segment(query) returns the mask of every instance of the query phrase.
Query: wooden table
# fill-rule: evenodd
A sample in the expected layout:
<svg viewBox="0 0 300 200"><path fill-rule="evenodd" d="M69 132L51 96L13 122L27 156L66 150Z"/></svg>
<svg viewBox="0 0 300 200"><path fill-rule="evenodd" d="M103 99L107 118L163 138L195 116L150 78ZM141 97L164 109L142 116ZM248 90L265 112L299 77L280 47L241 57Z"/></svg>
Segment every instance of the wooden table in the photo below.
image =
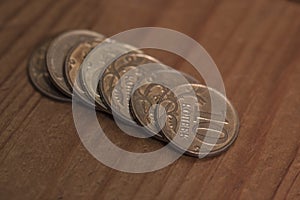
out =
<svg viewBox="0 0 300 200"><path fill-rule="evenodd" d="M152 199L300 199L300 44L300 5L297 1L277 0L256 0L250 1L228 0L221 1L201 0L184 1L180 0L124 1L96 0L92 1L50 0L1 0L0 5L0 159L0 199ZM73 122L71 104L53 101L43 96L33 88L27 77L26 68L29 56L37 44L54 34L68 29L91 29L110 36L128 29L146 26L155 26L173 29L188 35L203 45L216 62L223 77L228 98L233 102L239 114L241 122L240 135L230 150L215 158L202 160L183 156L171 165L158 171L142 174L133 174L120 172L105 166L95 159L83 146L78 136ZM140 140L124 135L115 125L112 119L103 114L99 114L99 119L109 137L123 147L134 146L134 149L147 149L153 146L162 147L160 143L152 139ZM175 68L191 74L191 67L185 62L173 55L160 52L154 52L160 59Z"/></svg>

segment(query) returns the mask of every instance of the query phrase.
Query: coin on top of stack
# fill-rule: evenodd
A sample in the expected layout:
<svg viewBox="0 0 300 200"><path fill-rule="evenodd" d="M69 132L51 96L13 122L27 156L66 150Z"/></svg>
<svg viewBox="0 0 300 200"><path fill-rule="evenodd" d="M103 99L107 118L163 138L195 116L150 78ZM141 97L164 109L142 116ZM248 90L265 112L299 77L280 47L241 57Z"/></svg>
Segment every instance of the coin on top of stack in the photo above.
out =
<svg viewBox="0 0 300 200"><path fill-rule="evenodd" d="M161 117L166 117L165 123L160 125L163 134L176 148L183 151L189 155L198 157L211 156L217 155L226 150L231 146L237 137L239 125L239 120L236 112L229 100L216 90L199 84L190 84L188 85L181 85L166 93L163 96L158 103L160 105L156 114L158 122L162 121ZM212 108L213 104L217 109L218 113L212 113ZM166 112L166 116L160 114L163 109ZM187 140L191 140L189 146L185 146Z"/></svg>

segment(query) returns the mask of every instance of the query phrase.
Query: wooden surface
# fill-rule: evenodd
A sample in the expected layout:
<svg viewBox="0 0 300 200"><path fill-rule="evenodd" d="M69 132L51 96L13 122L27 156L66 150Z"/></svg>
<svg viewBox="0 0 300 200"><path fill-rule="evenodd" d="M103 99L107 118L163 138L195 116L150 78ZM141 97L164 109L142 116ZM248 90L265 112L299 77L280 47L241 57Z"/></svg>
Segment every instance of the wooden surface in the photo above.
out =
<svg viewBox="0 0 300 200"><path fill-rule="evenodd" d="M63 0L59 1L47 0L0 0L0 170L0 199L166 199L300 199L300 45L300 5L297 1L275 0L255 0L251 1L229 0L220 1L202 0L184 1L180 0L126 1L81 1ZM201 43L215 60L224 79L228 98L233 102L239 114L241 122L240 134L236 142L228 152L212 159L199 160L184 156L168 167L152 173L138 174L123 173L106 167L91 156L81 143L74 126L70 104L57 102L40 95L31 85L26 76L26 65L30 54L37 44L54 34L65 30L83 28L95 30L109 36L128 29L142 26L156 26L170 28L185 33ZM99 118L109 136L122 147L132 146L136 149L162 146L154 140L140 140L128 137L114 127L114 121L100 113ZM158 53L163 61L180 70L191 73L189 66L175 57L164 56Z"/></svg>

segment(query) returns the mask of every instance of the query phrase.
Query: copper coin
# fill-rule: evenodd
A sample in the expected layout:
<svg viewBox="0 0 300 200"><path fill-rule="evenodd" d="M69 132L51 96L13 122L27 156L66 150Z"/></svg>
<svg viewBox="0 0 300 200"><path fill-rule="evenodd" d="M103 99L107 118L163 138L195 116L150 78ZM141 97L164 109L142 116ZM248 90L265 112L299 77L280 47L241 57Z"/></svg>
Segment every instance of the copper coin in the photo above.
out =
<svg viewBox="0 0 300 200"><path fill-rule="evenodd" d="M28 74L30 78L32 83L38 91L47 96L56 100L63 101L71 101L71 99L64 95L54 86L50 80L49 74L47 69L46 62L45 57L46 59L46 53L51 41L52 40L48 40L37 48L33 53L29 61L28 66Z"/></svg>
<svg viewBox="0 0 300 200"><path fill-rule="evenodd" d="M65 61L67 54L73 46L80 42L93 39L94 38L104 38L104 36L98 33L86 30L77 30L73 31L69 31L62 34L55 38L51 43L48 49L46 60L49 74L52 81L54 85L66 95L70 97L72 96L72 90L68 87L67 82L64 75L64 69Z"/></svg>
<svg viewBox="0 0 300 200"><path fill-rule="evenodd" d="M155 136L158 140L167 141L164 136L160 131L160 129L155 118L155 106L160 100L165 93L168 92L170 87L173 88L180 85L189 83L194 84L199 82L194 78L189 75L173 70L167 69L169 70L160 70L152 74L150 81L144 80L139 83L141 86L136 89L133 93L131 97L130 102L131 113L135 120L141 125L147 129L150 134ZM155 79L155 83L151 82Z"/></svg>
<svg viewBox="0 0 300 200"><path fill-rule="evenodd" d="M131 116L129 108L130 97L134 86L137 82L146 77L148 73L154 70L161 69L165 69L166 67L162 65L155 66L151 66L148 70L144 68L139 68L140 65L152 63L159 63L159 61L152 57L141 53L131 52L121 56L114 61L104 70L99 82L98 91L103 100L107 107L112 109L118 116L126 122L133 122L132 116ZM123 77L124 73L126 75Z"/></svg>
<svg viewBox="0 0 300 200"><path fill-rule="evenodd" d="M82 42L77 45L71 49L67 56L65 66L65 77L66 75L68 85L73 92L73 94L77 95L82 102L89 106L93 106L94 105L89 97L86 93L85 89L82 86L80 78L80 72L79 74L81 64L90 51L98 45L103 40L99 39L92 39L94 40L86 41Z"/></svg>
<svg viewBox="0 0 300 200"><path fill-rule="evenodd" d="M80 75L82 84L90 98L95 102L95 106L97 106L104 111L109 110L102 100L97 90L99 79L104 69L112 63L116 59L120 56L126 53L131 51L135 51L140 52L135 47L122 43L113 40L107 39L100 44L90 52L83 62L80 69Z"/></svg>
<svg viewBox="0 0 300 200"><path fill-rule="evenodd" d="M192 156L203 157L216 155L228 149L233 143L237 137L238 134L239 124L238 116L234 108L227 98L214 89L198 84L193 84L191 85L182 85L166 93L161 99L159 103L162 107L158 107L157 118L158 122L162 121L160 112L164 107L166 114L166 120L165 124L159 124L162 128L162 132L169 141L177 148ZM215 108L218 107L219 113L212 113L212 101L214 104Z"/></svg>

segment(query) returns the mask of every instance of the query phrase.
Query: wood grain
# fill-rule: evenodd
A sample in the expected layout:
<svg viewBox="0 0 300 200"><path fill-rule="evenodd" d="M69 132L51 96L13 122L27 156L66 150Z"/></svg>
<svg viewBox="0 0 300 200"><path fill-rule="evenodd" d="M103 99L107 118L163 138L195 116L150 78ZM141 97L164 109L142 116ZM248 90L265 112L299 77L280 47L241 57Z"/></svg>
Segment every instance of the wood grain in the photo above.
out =
<svg viewBox="0 0 300 200"><path fill-rule="evenodd" d="M256 0L250 1L228 0L221 1L197 0L185 1L177 0L129 1L113 0L76 1L66 0L57 1L45 0L2 0L0 4L0 169L0 199L152 199L300 199L300 53L300 1L272 0ZM142 26L154 26L170 28L189 35L205 47L217 64L225 82L227 95L235 106L240 116L241 123L240 136L229 151L215 158L200 160L184 156L168 167L152 173L138 174L123 173L106 167L91 156L81 143L74 126L70 104L52 101L34 90L27 78L26 67L31 51L42 41L52 35L65 30L86 28L97 31L109 36L128 29ZM103 114L99 114L99 120L110 138L124 148L141 149L158 148L163 145L153 140L141 140L128 137L115 127L112 119ZM154 52L161 60L184 72L194 74L193 69L183 60L173 55Z"/></svg>

